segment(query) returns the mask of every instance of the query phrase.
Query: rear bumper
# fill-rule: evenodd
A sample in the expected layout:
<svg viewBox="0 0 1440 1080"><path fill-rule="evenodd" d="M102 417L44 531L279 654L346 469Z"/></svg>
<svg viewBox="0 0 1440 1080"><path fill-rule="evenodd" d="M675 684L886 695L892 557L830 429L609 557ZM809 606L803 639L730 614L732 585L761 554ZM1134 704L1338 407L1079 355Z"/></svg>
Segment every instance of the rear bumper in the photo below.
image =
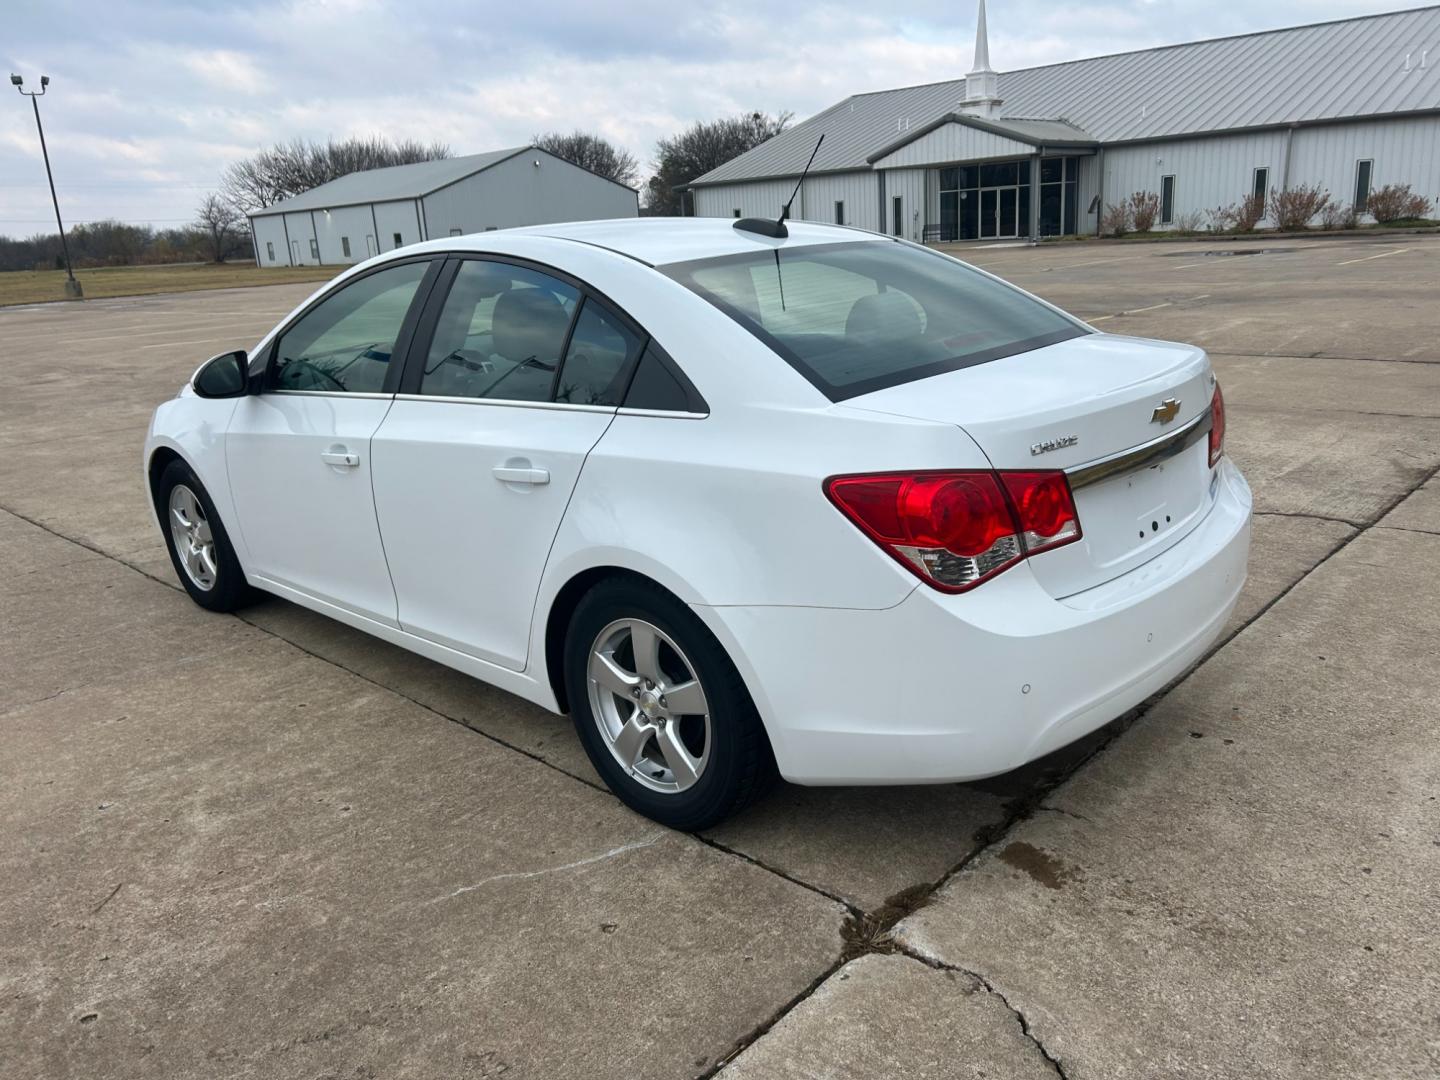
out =
<svg viewBox="0 0 1440 1080"><path fill-rule="evenodd" d="M730 651L765 718L782 776L801 784L908 784L974 779L1005 772L1073 741L1120 715L1180 675L1206 652L1224 629L1245 579L1250 537L1251 494L1240 472L1225 458L1218 472L1214 506L1185 539L1145 564L1103 585L1058 601L1042 588L1025 563L973 592L952 596L919 586L894 608L874 610L773 607L696 608Z"/></svg>

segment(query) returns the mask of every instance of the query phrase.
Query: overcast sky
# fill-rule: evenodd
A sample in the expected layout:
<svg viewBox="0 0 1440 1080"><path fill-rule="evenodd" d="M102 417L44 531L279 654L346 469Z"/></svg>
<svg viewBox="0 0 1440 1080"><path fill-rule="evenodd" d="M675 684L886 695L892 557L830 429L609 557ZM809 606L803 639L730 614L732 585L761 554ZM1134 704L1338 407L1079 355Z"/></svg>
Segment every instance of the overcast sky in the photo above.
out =
<svg viewBox="0 0 1440 1080"><path fill-rule="evenodd" d="M799 120L852 93L961 77L972 61L975 0L944 3L862 0L728 0L609 3L332 0L214 2L6 0L0 15L0 64L36 87L42 72L53 80L41 107L66 224L111 217L161 226L184 223L225 164L277 140L375 133L447 142L457 155L523 144L537 131L580 128L601 132L649 163L656 140L693 122L752 109L793 111ZM1100 0L989 0L991 63L1001 71L1080 57L1417 6L1378 0ZM54 226L29 102L0 83L7 102L0 110L0 235L25 236Z"/></svg>

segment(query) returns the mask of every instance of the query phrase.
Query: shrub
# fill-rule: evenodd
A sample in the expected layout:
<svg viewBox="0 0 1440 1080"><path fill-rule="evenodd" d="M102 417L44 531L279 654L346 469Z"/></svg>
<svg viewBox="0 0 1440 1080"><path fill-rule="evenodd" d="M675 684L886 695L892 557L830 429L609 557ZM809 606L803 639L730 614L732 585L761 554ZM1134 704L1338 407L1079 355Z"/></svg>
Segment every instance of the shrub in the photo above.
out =
<svg viewBox="0 0 1440 1080"><path fill-rule="evenodd" d="M1123 203L1117 206L1107 206L1101 219L1101 231L1103 235L1118 237L1124 236L1133 226L1130 209L1127 203Z"/></svg>
<svg viewBox="0 0 1440 1080"><path fill-rule="evenodd" d="M1213 232L1233 232L1250 233L1264 216L1264 200L1254 194L1246 196L1240 203L1216 208L1209 212L1209 230Z"/></svg>
<svg viewBox="0 0 1440 1080"><path fill-rule="evenodd" d="M1198 211L1191 211L1178 216L1173 223L1173 231L1180 234L1194 234L1202 231L1206 224L1205 215Z"/></svg>
<svg viewBox="0 0 1440 1080"><path fill-rule="evenodd" d="M1320 218L1321 228L1328 230L1353 229L1357 224L1357 216L1353 206L1332 201L1321 211Z"/></svg>
<svg viewBox="0 0 1440 1080"><path fill-rule="evenodd" d="M1270 200L1270 215L1275 221L1278 229L1285 231L1297 231L1307 228L1311 220L1322 213L1331 201L1329 193L1320 189L1317 185L1302 185L1274 192Z"/></svg>
<svg viewBox="0 0 1440 1080"><path fill-rule="evenodd" d="M1130 219L1136 232L1147 232L1152 229L1159 214L1160 200L1156 194L1149 192L1135 192L1129 197L1128 206Z"/></svg>
<svg viewBox="0 0 1440 1080"><path fill-rule="evenodd" d="M1432 207L1428 199L1412 192L1409 185L1386 185L1370 193L1365 209L1381 224L1404 220L1426 219Z"/></svg>

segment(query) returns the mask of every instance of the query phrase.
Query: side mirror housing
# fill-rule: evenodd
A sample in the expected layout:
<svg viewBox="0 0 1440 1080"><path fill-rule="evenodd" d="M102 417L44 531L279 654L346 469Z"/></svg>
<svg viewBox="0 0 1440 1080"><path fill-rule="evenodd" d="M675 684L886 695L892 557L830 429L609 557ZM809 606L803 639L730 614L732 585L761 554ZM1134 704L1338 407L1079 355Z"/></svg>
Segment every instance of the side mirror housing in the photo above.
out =
<svg viewBox="0 0 1440 1080"><path fill-rule="evenodd" d="M244 349L215 356L200 367L192 378L192 387L198 396L206 398L227 398L243 396L247 393L249 380L248 357Z"/></svg>

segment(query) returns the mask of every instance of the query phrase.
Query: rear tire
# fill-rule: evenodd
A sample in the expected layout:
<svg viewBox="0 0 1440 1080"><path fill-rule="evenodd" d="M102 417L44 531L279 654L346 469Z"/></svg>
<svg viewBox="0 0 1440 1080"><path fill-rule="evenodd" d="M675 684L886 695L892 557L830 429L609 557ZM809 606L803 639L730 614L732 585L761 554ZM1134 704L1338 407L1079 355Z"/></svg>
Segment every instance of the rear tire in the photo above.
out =
<svg viewBox="0 0 1440 1080"><path fill-rule="evenodd" d="M157 511L171 560L181 584L196 603L211 612L232 612L251 599L251 591L222 522L207 491L184 460L175 459L162 471L154 492Z"/></svg>
<svg viewBox="0 0 1440 1080"><path fill-rule="evenodd" d="M564 671L567 694L578 735L594 767L614 793L632 809L670 828L693 832L713 826L746 806L773 783L776 768L763 724L737 670L713 635L685 605L656 585L636 579L616 578L601 582L581 599L571 620L565 641Z"/></svg>

